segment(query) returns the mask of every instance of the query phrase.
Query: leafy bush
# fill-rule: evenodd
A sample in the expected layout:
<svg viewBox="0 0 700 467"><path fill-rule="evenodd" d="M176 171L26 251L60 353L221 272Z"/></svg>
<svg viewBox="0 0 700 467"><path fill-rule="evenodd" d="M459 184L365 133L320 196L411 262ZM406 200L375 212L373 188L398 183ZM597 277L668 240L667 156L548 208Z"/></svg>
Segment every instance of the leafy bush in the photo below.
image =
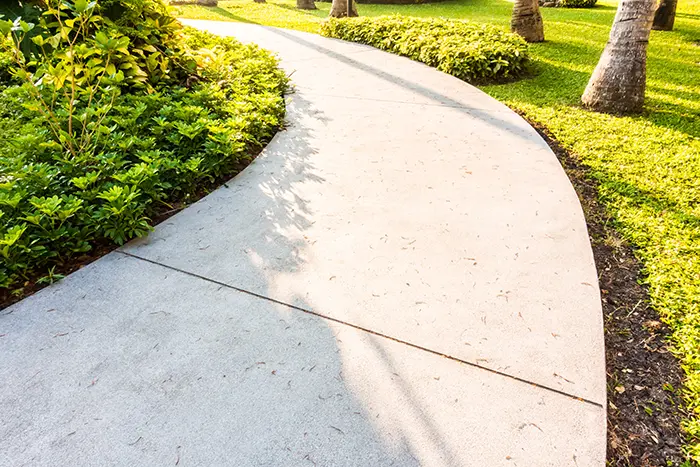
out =
<svg viewBox="0 0 700 467"><path fill-rule="evenodd" d="M82 46L105 46L108 39L113 40L112 44L128 44L128 52L119 57L112 57L113 64L126 76L122 85L152 87L162 80L166 83L185 80L194 70L194 66L182 45L181 26L167 11L167 7L159 0L103 0L99 1L78 0L73 3L65 0L48 0L42 8L25 5L14 22L0 21L0 32L11 33L25 61L45 65L62 60L70 45L70 53L80 51ZM94 45L95 39L104 38Z"/></svg>
<svg viewBox="0 0 700 467"><path fill-rule="evenodd" d="M10 71L13 64L12 45L10 40L0 35L0 86L6 83L10 80L11 75Z"/></svg>
<svg viewBox="0 0 700 467"><path fill-rule="evenodd" d="M106 25L109 29L129 38L130 50L134 57L137 66L145 72L147 86L154 85L161 80L168 82L186 79L193 70L192 63L187 56L187 52L182 46L181 26L177 20L167 12L167 8L161 0L100 0L98 13L103 16Z"/></svg>
<svg viewBox="0 0 700 467"><path fill-rule="evenodd" d="M503 31L493 26L474 24L462 21L437 18L431 19L414 18L396 15L390 16L335 19L330 19L321 25L321 35L366 44L420 61L428 65L467 81L494 81L518 76L524 71L528 54L528 47L525 41L517 35Z"/></svg>
<svg viewBox="0 0 700 467"><path fill-rule="evenodd" d="M102 243L121 243L149 232L153 217L191 200L208 187L240 170L279 127L285 110L282 95L288 81L272 55L256 47L194 31L185 31L169 17L145 21L149 8L158 10L161 3L107 0L101 6L79 0L72 3L51 3L36 26L19 20L0 24L15 40L0 51L0 213L0 288L17 288L43 272L53 272ZM31 33L39 49L25 54L21 47L23 35ZM142 9L119 11L119 25L100 13L116 7ZM12 81L1 74L9 59Z"/></svg>
<svg viewBox="0 0 700 467"><path fill-rule="evenodd" d="M570 8L591 8L595 6L598 0L558 0L557 6L561 7Z"/></svg>

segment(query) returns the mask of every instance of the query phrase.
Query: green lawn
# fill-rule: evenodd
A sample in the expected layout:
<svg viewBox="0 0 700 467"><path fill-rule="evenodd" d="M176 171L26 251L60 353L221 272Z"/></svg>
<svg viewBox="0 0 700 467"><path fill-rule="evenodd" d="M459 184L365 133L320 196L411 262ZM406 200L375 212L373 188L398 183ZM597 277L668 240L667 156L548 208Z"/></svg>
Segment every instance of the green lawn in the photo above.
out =
<svg viewBox="0 0 700 467"><path fill-rule="evenodd" d="M688 378L685 393L690 413L684 424L688 437L690 457L700 461L700 0L681 0L674 32L652 32L649 52L646 114L634 117L619 117L588 112L579 107L579 98L606 42L617 5L606 1L589 10L543 9L547 42L531 46L536 77L510 84L485 86L483 90L546 127L560 142L590 168L590 173L599 183L600 198L616 221L618 230L635 246L644 265L652 303L673 330L673 347L682 362ZM293 0L268 0L268 4L257 4L251 0L221 1L218 8L186 6L176 8L175 13L183 17L248 22L317 32L329 9L329 3L318 3L319 10L311 12L295 10ZM438 4L402 6L359 5L360 14L366 16L396 13L414 16L438 16L466 19L508 27L512 3L501 0L453 0Z"/></svg>

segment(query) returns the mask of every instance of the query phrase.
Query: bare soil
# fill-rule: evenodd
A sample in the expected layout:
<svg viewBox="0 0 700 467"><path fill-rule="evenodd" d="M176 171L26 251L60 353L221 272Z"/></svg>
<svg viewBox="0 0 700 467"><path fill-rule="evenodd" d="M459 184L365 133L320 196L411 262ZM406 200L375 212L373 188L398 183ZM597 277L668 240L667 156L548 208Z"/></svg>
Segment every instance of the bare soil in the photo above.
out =
<svg viewBox="0 0 700 467"><path fill-rule="evenodd" d="M548 143L559 159L576 190L584 211L598 272L605 323L606 362L608 405L607 409L608 427L607 465L611 467L645 467L678 466L682 464L681 446L683 441L680 426L682 414L681 399L677 392L682 383L682 371L678 361L668 350L669 330L651 306L647 289L642 284L642 266L636 258L632 247L623 240L615 230L613 220L598 201L596 183L587 176L587 168L573 155L567 151L540 126L530 122Z"/></svg>

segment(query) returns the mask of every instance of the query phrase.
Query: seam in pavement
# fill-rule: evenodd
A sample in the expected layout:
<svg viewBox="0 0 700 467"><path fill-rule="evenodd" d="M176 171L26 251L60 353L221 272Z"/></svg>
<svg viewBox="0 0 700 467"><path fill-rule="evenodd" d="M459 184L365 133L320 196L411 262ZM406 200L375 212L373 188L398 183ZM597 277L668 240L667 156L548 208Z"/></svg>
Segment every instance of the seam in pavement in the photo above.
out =
<svg viewBox="0 0 700 467"><path fill-rule="evenodd" d="M117 253L187 275L196 278L233 290L287 307L330 321L404 345L463 364L526 384L582 402L589 404L602 409L604 407L600 403L584 398L547 386L496 370L492 369L428 348L406 341L360 326L307 309L250 291L195 273L120 250L115 250Z"/></svg>
<svg viewBox="0 0 700 467"><path fill-rule="evenodd" d="M406 101L355 96L348 96L320 93L308 92L307 88L295 86L294 93L304 95L335 98L357 100L362 100L380 102L402 104L444 107L470 111L468 110L495 112L504 112L509 113L513 112L511 108L499 109L492 109L477 107L472 107L464 105L453 105L441 103L410 102Z"/></svg>

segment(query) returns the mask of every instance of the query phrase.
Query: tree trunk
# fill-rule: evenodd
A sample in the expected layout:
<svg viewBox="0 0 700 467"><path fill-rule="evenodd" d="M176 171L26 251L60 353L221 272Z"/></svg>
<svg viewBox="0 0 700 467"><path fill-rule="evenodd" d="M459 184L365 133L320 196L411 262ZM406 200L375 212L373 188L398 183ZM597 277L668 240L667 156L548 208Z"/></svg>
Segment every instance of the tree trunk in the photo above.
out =
<svg viewBox="0 0 700 467"><path fill-rule="evenodd" d="M662 0L655 14L652 29L657 30L671 31L673 29L677 4L677 0Z"/></svg>
<svg viewBox="0 0 700 467"><path fill-rule="evenodd" d="M329 16L330 17L340 18L348 16L347 13L347 2L350 1L352 2L352 8L350 16L357 17L358 15L357 8L356 4L354 0L333 0L330 11Z"/></svg>
<svg viewBox="0 0 700 467"><path fill-rule="evenodd" d="M643 106L646 80L646 69L647 47L657 0L620 0L608 42L583 94L582 101L584 105L594 110L603 112L628 113L641 111Z"/></svg>
<svg viewBox="0 0 700 467"><path fill-rule="evenodd" d="M515 0L511 21L511 30L524 38L528 42L540 42L544 41L543 21L540 13L538 0Z"/></svg>
<svg viewBox="0 0 700 467"><path fill-rule="evenodd" d="M314 1L315 0L297 0L296 4L298 9L309 10L315 10L316 8Z"/></svg>

